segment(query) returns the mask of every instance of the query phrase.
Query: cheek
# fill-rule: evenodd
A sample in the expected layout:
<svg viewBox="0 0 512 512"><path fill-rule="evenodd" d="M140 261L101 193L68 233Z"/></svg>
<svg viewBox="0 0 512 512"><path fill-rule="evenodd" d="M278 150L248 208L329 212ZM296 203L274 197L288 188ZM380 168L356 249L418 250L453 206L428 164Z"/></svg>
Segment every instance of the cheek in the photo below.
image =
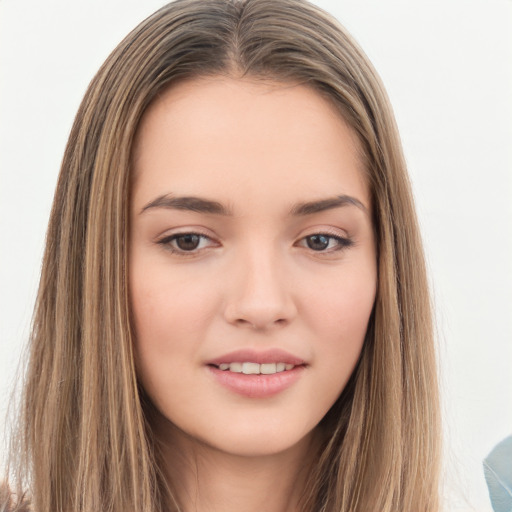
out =
<svg viewBox="0 0 512 512"><path fill-rule="evenodd" d="M216 299L213 287L205 286L205 282L195 276L190 276L185 272L171 271L166 265L141 268L135 260L130 273L130 297L136 333L139 344L154 343L160 340L168 344L173 339L179 339L188 338L192 333L200 331L200 327L210 316Z"/></svg>
<svg viewBox="0 0 512 512"><path fill-rule="evenodd" d="M158 384L159 380L163 380L164 385L169 385L172 377L177 378L189 364L200 365L201 344L209 328L216 300L212 287L199 286L197 279L192 279L184 272L171 272L166 265L137 265L137 260L133 259L130 275L130 298L135 338L135 354L137 370L142 383L148 391Z"/></svg>
<svg viewBox="0 0 512 512"><path fill-rule="evenodd" d="M349 378L356 364L362 349L375 299L376 289L376 270L371 264L359 270L353 267L350 272L339 274L339 278L334 278L327 281L321 289L317 289L308 302L308 318L317 335L315 356L325 370L326 378L333 386L334 395L339 394Z"/></svg>
<svg viewBox="0 0 512 512"><path fill-rule="evenodd" d="M197 387L196 373L201 367L201 351L202 341L209 327L212 311L212 303L216 301L209 288L201 287L202 293L194 284L196 280L170 273L168 267L155 265L141 267L133 264L130 274L130 295L133 323L135 334L135 360L138 378L157 408L174 421L180 419L174 417L175 412L183 413L184 408L197 404L196 397L201 395Z"/></svg>
<svg viewBox="0 0 512 512"><path fill-rule="evenodd" d="M310 311L309 316L312 322L318 319L320 325L324 325L326 330L332 332L335 337L350 338L349 334L366 330L367 323L375 301L377 276L376 265L370 261L365 265L349 265L341 272L334 272L323 280L322 286L311 287L314 293L310 293L306 306Z"/></svg>

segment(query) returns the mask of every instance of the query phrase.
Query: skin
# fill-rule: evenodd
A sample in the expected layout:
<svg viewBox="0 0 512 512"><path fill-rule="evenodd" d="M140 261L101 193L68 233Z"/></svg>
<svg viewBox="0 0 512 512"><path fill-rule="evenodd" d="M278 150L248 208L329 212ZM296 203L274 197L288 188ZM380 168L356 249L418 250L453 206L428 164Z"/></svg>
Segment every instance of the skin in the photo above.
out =
<svg viewBox="0 0 512 512"><path fill-rule="evenodd" d="M170 88L153 103L143 117L134 146L129 262L130 295L136 336L136 362L139 379L155 407L154 428L169 462L166 469L185 511L294 511L317 440L315 428L343 390L360 355L376 292L376 253L369 192L359 157L360 150L356 136L330 104L317 93L304 86L221 77L190 80ZM279 347L306 362L298 379L284 391L263 399L239 395L218 382L207 362L226 353L247 348L259 351ZM220 203L227 214L178 208L168 198L192 196ZM350 197L343 204L317 203L341 196ZM314 202L317 208L301 209L296 205ZM200 233L199 239L182 237L187 233Z"/></svg>

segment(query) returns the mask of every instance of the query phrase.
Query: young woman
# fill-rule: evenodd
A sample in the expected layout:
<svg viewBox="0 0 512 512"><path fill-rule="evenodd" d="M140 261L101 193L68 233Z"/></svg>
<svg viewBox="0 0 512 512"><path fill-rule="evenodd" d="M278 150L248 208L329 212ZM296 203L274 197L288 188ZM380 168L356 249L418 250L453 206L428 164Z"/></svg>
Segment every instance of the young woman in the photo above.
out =
<svg viewBox="0 0 512 512"><path fill-rule="evenodd" d="M22 507L23 488L36 511L199 511L264 510L269 512L438 511L438 411L436 373L429 300L421 244L399 138L385 91L366 57L342 28L321 10L301 0L179 0L159 10L135 29L109 57L89 87L76 118L66 150L51 215L35 317L16 455L9 470L17 476L18 498L10 497L10 508Z"/></svg>

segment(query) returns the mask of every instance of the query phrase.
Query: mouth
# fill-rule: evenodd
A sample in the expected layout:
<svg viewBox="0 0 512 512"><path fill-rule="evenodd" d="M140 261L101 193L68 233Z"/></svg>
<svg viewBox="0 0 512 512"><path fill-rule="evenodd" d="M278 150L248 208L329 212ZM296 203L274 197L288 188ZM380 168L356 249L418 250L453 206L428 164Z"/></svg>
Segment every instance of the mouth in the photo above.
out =
<svg viewBox="0 0 512 512"><path fill-rule="evenodd" d="M229 391L250 398L268 398L281 393L299 381L308 365L304 360L285 351L278 349L271 349L266 351L244 350L239 350L210 361L206 365L217 383Z"/></svg>
<svg viewBox="0 0 512 512"><path fill-rule="evenodd" d="M270 375L287 371L293 370L297 365L282 362L270 363L242 362L233 362L231 363L221 363L217 365L211 365L222 371L237 373L241 373L247 375Z"/></svg>

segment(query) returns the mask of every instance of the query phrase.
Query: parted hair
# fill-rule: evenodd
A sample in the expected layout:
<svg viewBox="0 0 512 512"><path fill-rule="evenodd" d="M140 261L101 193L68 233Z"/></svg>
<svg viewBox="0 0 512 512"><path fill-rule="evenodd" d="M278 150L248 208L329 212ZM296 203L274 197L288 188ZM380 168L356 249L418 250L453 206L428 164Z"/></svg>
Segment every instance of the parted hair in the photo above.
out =
<svg viewBox="0 0 512 512"><path fill-rule="evenodd" d="M304 0L178 0L163 7L136 27L109 56L89 86L73 124L60 172L48 229L39 290L33 318L28 363L9 471L13 491L8 509L16 510L16 496L28 495L36 512L176 512L181 509L162 473L159 451L153 435L150 409L136 376L127 276L127 253L132 145L140 120L149 104L166 89L181 80L211 76L247 77L308 86L330 101L360 140L371 198L378 252L378 284L375 302L360 360L346 388L318 427L324 438L301 499L301 512L434 512L438 510L439 424L436 359L428 287L422 247L409 181L393 113L379 78L364 53L334 18Z"/></svg>

